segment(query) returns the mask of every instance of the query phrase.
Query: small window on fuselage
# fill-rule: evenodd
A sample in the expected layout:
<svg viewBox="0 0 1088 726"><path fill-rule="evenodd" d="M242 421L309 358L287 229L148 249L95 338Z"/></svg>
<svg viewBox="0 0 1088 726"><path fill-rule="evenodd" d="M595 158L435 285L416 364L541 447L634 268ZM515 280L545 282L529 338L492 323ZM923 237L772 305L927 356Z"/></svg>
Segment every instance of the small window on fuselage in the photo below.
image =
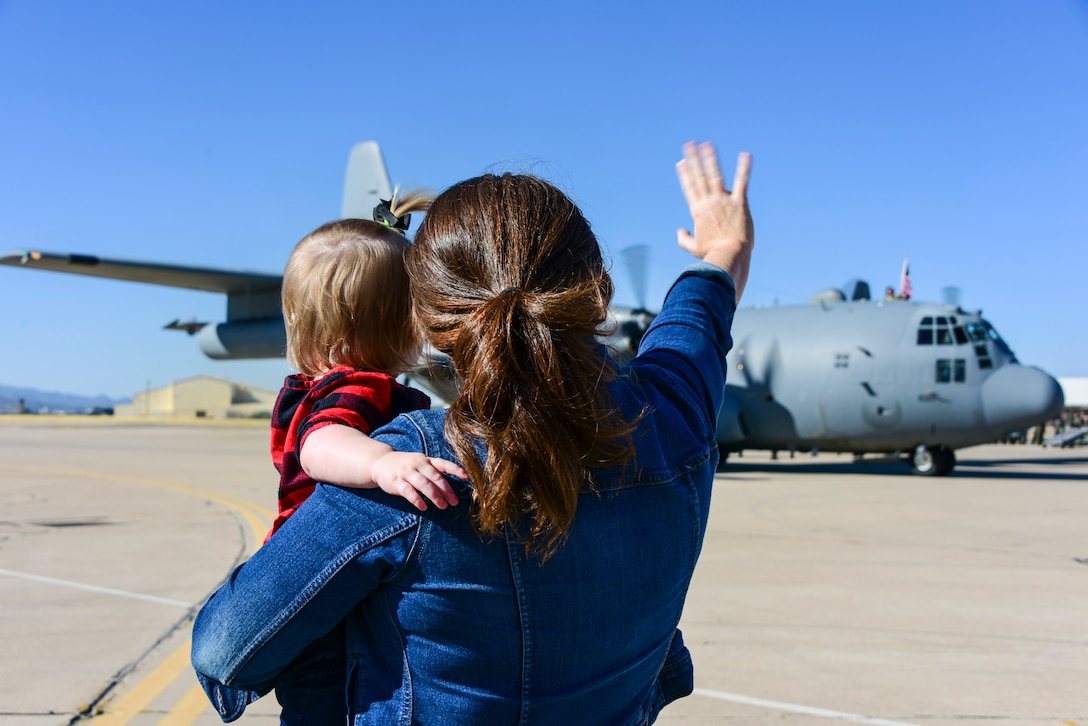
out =
<svg viewBox="0 0 1088 726"><path fill-rule="evenodd" d="M938 359L936 362L936 374L935 379L937 383L950 383L952 379L951 359Z"/></svg>

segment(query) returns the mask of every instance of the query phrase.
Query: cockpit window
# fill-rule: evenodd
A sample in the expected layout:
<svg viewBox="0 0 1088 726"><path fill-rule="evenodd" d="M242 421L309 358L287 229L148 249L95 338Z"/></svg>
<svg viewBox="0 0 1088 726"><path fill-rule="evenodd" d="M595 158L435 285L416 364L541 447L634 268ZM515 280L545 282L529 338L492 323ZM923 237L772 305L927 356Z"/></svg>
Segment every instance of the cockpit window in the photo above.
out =
<svg viewBox="0 0 1088 726"><path fill-rule="evenodd" d="M1012 363L1017 363L1016 357L1009 347L993 327L986 321L982 319L981 323L984 327L986 333L995 348L1009 356Z"/></svg>
<svg viewBox="0 0 1088 726"><path fill-rule="evenodd" d="M967 335L969 336L970 340L976 342L986 340L988 336L986 329L986 326L976 322L968 322L965 326Z"/></svg>
<svg viewBox="0 0 1088 726"><path fill-rule="evenodd" d="M995 368L995 357L1000 363L1006 355L1012 362L1016 362L1015 356L993 327L985 319L978 319L973 321L964 321L963 325L954 327L953 332L958 344L971 344L977 357L979 368L985 370Z"/></svg>
<svg viewBox="0 0 1088 726"><path fill-rule="evenodd" d="M966 332L972 342L978 361L979 368L983 370L993 369L993 363L987 343L990 338L989 331L993 331L990 327L984 323L979 323L971 322L966 324Z"/></svg>
<svg viewBox="0 0 1088 726"><path fill-rule="evenodd" d="M935 317L927 316L920 320L917 337L917 345L962 345L968 343L969 335L958 323L956 317L940 316Z"/></svg>
<svg viewBox="0 0 1088 726"><path fill-rule="evenodd" d="M938 359L936 362L936 374L935 379L936 383L947 383L951 382L952 373L951 372L951 361L948 359Z"/></svg>
<svg viewBox="0 0 1088 726"><path fill-rule="evenodd" d="M935 383L964 383L966 380L966 360L961 358L955 359L938 359L936 362Z"/></svg>

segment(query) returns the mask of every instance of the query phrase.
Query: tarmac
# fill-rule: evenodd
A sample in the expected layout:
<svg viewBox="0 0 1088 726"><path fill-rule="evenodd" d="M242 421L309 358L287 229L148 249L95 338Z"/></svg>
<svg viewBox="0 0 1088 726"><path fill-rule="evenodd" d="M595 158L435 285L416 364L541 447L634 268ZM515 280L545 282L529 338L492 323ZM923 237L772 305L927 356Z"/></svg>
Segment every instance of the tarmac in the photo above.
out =
<svg viewBox="0 0 1088 726"><path fill-rule="evenodd" d="M770 455L756 451L732 459L717 477L708 532L681 625L696 666L696 693L667 707L657 723L672 726L723 724L938 726L957 724L1088 726L1088 447L1057 449L1023 445L986 445L958 451L958 468L946 478L912 477L904 464L856 463L847 455ZM188 666L188 639L195 608L265 535L274 513L277 478L269 459L267 422L152 423L111 418L0 417L0 697L0 724L6 726L219 724ZM256 702L238 723L271 726L279 721L274 697Z"/></svg>

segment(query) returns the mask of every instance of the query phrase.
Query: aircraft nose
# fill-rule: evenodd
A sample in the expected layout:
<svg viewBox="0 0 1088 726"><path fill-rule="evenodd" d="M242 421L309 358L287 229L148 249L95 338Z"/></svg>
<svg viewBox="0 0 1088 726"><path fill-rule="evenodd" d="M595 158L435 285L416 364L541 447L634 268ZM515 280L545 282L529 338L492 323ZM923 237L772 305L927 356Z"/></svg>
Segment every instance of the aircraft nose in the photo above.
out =
<svg viewBox="0 0 1088 726"><path fill-rule="evenodd" d="M1036 424L1058 416L1064 405L1063 391L1056 380L1038 368L1028 367L1017 364L1008 364L994 371L982 385L982 402L986 423L993 425L1006 425L1011 430Z"/></svg>

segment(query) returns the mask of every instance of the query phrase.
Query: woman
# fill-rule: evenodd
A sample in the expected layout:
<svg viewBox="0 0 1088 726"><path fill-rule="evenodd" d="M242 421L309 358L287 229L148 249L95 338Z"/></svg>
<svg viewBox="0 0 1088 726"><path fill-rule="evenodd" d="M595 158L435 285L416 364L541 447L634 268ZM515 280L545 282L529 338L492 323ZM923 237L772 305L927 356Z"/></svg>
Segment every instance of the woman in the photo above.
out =
<svg viewBox="0 0 1088 726"><path fill-rule="evenodd" d="M194 624L193 665L225 721L239 716L245 702L234 688L266 693L278 674L309 644L347 617L348 708L354 723L517 723L650 724L665 704L692 691L692 663L676 627L705 531L717 451L714 433L723 393L732 314L746 281L754 236L746 199L749 156L740 155L732 192L725 190L713 146L689 143L676 169L695 224L693 234L678 232L679 245L704 261L680 274L632 363L618 370L596 338L605 322L612 289L596 239L578 209L555 187L527 175L484 176L455 185L436 198L408 256L415 315L433 347L450 355L463 384L451 408L404 414L372 435L394 448L458 462L469 473L460 506L421 512L380 492L321 485L285 526L208 600Z"/></svg>

